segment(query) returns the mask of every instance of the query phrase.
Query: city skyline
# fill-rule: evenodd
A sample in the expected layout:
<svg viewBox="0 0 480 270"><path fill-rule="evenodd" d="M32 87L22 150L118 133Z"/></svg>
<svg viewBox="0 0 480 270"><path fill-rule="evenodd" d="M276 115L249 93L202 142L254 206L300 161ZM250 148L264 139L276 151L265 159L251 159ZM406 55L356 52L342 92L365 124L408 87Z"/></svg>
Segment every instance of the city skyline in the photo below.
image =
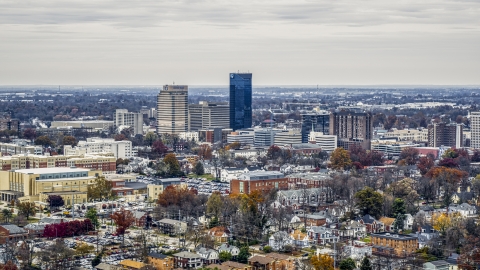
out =
<svg viewBox="0 0 480 270"><path fill-rule="evenodd" d="M2 41L0 45L0 82L5 85L160 85L174 81L189 85L227 85L225 74L239 70L256 74L255 85L479 85L480 79L476 74L480 64L480 50L476 44L480 44L480 3L473 1L455 1L445 0L419 3L415 1L387 2L378 0L359 3L347 1L277 1L267 0L260 2L243 1L239 2L186 1L168 2L124 2L36 1L28 4L14 1L0 2L0 18Z"/></svg>

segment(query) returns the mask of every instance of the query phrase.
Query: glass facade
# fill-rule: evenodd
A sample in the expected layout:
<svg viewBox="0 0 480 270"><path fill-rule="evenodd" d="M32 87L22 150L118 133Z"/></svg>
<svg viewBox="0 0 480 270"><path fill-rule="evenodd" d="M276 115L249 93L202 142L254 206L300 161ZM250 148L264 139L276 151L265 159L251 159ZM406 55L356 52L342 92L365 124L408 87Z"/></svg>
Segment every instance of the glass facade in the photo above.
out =
<svg viewBox="0 0 480 270"><path fill-rule="evenodd" d="M252 124L252 73L231 73L230 76L230 128L236 130L246 128L251 128Z"/></svg>

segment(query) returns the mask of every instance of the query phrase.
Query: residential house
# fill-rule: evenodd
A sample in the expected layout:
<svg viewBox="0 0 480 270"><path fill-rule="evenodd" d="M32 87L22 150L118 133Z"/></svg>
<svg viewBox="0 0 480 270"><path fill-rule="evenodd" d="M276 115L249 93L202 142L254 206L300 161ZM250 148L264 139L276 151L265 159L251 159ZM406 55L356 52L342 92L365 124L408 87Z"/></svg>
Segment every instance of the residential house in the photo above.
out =
<svg viewBox="0 0 480 270"><path fill-rule="evenodd" d="M279 205L291 207L294 209L298 209L306 207L309 207L316 210L320 204L325 202L327 188L305 188L307 189L287 190L282 190L278 191L277 202Z"/></svg>
<svg viewBox="0 0 480 270"><path fill-rule="evenodd" d="M298 216L300 219L302 223L306 223L306 226L321 226L326 224L327 222L327 218L323 215L318 214L316 213L312 213L314 214L300 215Z"/></svg>
<svg viewBox="0 0 480 270"><path fill-rule="evenodd" d="M133 212L135 219L135 226L140 227L144 227L146 222L147 217L147 213L142 211L135 211Z"/></svg>
<svg viewBox="0 0 480 270"><path fill-rule="evenodd" d="M366 243L361 241L353 241L353 245L347 245L343 247L343 256L351 258L356 261L360 261L366 256L371 256L372 254L372 247Z"/></svg>
<svg viewBox="0 0 480 270"><path fill-rule="evenodd" d="M313 242L317 244L324 245L328 243L332 243L337 242L339 241L339 237L337 234L337 230L332 228L330 228L323 226L312 226L307 231L309 237Z"/></svg>
<svg viewBox="0 0 480 270"><path fill-rule="evenodd" d="M367 233L374 233L383 232L384 230L384 224L373 217L367 214L362 217L357 219L358 222L362 224L366 225L367 229Z"/></svg>
<svg viewBox="0 0 480 270"><path fill-rule="evenodd" d="M339 230L338 230L340 238L341 237L356 238L356 239L360 238L365 237L367 232L366 227L366 225L362 224L361 223L357 221L351 220L352 221L341 224Z"/></svg>
<svg viewBox="0 0 480 270"><path fill-rule="evenodd" d="M389 232L393 232L394 230L394 226L395 218L383 217L382 216L379 220L384 226L384 231Z"/></svg>
<svg viewBox="0 0 480 270"><path fill-rule="evenodd" d="M476 198L474 193L470 190L470 186L463 190L459 187L456 193L452 195L451 201L456 204L467 202L476 203Z"/></svg>
<svg viewBox="0 0 480 270"><path fill-rule="evenodd" d="M227 261L220 264L213 264L208 267L211 269L216 269L216 268L220 270L252 270L252 266L249 265L231 261Z"/></svg>
<svg viewBox="0 0 480 270"><path fill-rule="evenodd" d="M423 269L426 270L450 270L450 265L447 261L441 260L436 260L438 261L433 261L424 263L423 265Z"/></svg>
<svg viewBox="0 0 480 270"><path fill-rule="evenodd" d="M222 252L227 252L231 254L232 255L232 259L235 259L238 254L240 253L240 249L238 247L231 245L227 243L225 243L219 246L218 250L219 255Z"/></svg>
<svg viewBox="0 0 480 270"><path fill-rule="evenodd" d="M119 264L122 268L123 269L133 270L136 269L141 269L141 268L146 266L146 264L142 262L132 260L128 259L124 260L122 260Z"/></svg>
<svg viewBox="0 0 480 270"><path fill-rule="evenodd" d="M3 224L5 225L0 225L0 244L4 244L7 242L17 242L28 238L28 231L15 225L11 224Z"/></svg>
<svg viewBox="0 0 480 270"><path fill-rule="evenodd" d="M413 228L414 219L412 215L410 214L405 214L404 224L404 228L402 229L407 230L412 230Z"/></svg>
<svg viewBox="0 0 480 270"><path fill-rule="evenodd" d="M375 255L394 255L404 257L415 252L418 248L418 237L415 235L397 234L385 232L377 233L371 234L372 252Z"/></svg>
<svg viewBox="0 0 480 270"><path fill-rule="evenodd" d="M172 235L176 235L179 233L185 232L187 228L187 223L181 221L169 219L165 219L160 220L153 223L156 224L159 231L164 234Z"/></svg>
<svg viewBox="0 0 480 270"><path fill-rule="evenodd" d="M154 266L157 270L173 270L175 266L174 258L160 253L149 253L148 256L148 262Z"/></svg>
<svg viewBox="0 0 480 270"><path fill-rule="evenodd" d="M277 251L279 250L283 250L285 246L294 244L294 242L292 238L287 232L283 231L279 231L270 236L269 241L269 246L271 246L273 250Z"/></svg>
<svg viewBox="0 0 480 270"><path fill-rule="evenodd" d="M420 227L419 225L416 235L418 238L419 248L422 248L428 245L431 240L438 237L439 233L438 232L434 230L432 226L428 224L424 225Z"/></svg>
<svg viewBox="0 0 480 270"><path fill-rule="evenodd" d="M208 235L212 236L218 244L219 243L227 243L230 236L230 231L225 227L219 226L211 228L208 232Z"/></svg>
<svg viewBox="0 0 480 270"><path fill-rule="evenodd" d="M198 254L185 251L184 251L174 254L173 255L176 268L189 269L193 269L191 268L197 269L202 267L203 266L202 257Z"/></svg>
<svg viewBox="0 0 480 270"><path fill-rule="evenodd" d="M252 266L252 270L270 270L277 269L294 270L295 268L294 262L294 258L289 256L276 253L269 253L264 256L259 255L255 255L248 259L248 265Z"/></svg>
<svg viewBox="0 0 480 270"><path fill-rule="evenodd" d="M309 245L309 238L307 233L303 233L299 230L294 230L290 235L291 239L292 237L293 243L294 245L300 248L308 247Z"/></svg>
<svg viewBox="0 0 480 270"><path fill-rule="evenodd" d="M103 263L101 263L94 267L95 270L121 270L123 267L119 265L113 265L105 263L101 262Z"/></svg>
<svg viewBox="0 0 480 270"><path fill-rule="evenodd" d="M196 253L202 257L203 265L208 265L217 263L219 260L219 252L213 249L206 248L202 247L197 247L196 249Z"/></svg>
<svg viewBox="0 0 480 270"><path fill-rule="evenodd" d="M448 212L451 213L457 212L461 214L463 217L468 218L472 218L477 217L477 211L476 207L467 203L463 203L459 205L453 204L448 207Z"/></svg>

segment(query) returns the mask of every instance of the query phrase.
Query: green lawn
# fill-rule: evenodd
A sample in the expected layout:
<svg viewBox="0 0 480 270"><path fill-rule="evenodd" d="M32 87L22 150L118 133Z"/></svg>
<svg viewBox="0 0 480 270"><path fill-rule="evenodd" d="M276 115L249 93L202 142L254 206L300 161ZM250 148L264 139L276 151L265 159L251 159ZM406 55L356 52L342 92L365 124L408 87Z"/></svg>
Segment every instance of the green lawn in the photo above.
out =
<svg viewBox="0 0 480 270"><path fill-rule="evenodd" d="M366 243L370 243L371 241L370 236L366 236L366 237L361 239L361 241L365 242Z"/></svg>

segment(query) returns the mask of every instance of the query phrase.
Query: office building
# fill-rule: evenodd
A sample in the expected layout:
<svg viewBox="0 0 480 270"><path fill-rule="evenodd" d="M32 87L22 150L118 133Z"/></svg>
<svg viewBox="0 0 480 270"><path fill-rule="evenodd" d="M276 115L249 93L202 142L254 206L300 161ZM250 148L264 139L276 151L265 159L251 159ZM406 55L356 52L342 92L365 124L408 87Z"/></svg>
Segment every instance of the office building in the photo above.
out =
<svg viewBox="0 0 480 270"><path fill-rule="evenodd" d="M337 136L335 135L331 135L325 134L322 132L310 132L309 137L309 143L315 144L319 146L322 150L330 153L334 151L337 147L338 142L337 141Z"/></svg>
<svg viewBox="0 0 480 270"><path fill-rule="evenodd" d="M177 134L189 131L188 122L188 85L164 85L157 97L157 134Z"/></svg>
<svg viewBox="0 0 480 270"><path fill-rule="evenodd" d="M252 130L240 130L232 132L227 136L227 143L230 144L234 142L239 142L242 146L249 145L253 145L254 143L254 133L256 133Z"/></svg>
<svg viewBox="0 0 480 270"><path fill-rule="evenodd" d="M11 119L7 117L8 118L0 118L0 130L7 130L16 131L20 131L20 121L17 119Z"/></svg>
<svg viewBox="0 0 480 270"><path fill-rule="evenodd" d="M283 130L275 133L274 140L274 144L280 146L296 144L298 144L302 143L302 134L300 130Z"/></svg>
<svg viewBox="0 0 480 270"><path fill-rule="evenodd" d="M283 173L271 171L257 171L253 172L249 172L241 175L236 179L232 179L230 182L230 189L232 194L251 194L251 192L259 190L259 191L266 192L274 188L280 190L284 190L288 189L288 180Z"/></svg>
<svg viewBox="0 0 480 270"><path fill-rule="evenodd" d="M92 129L98 131L108 131L110 127L115 126L114 121L93 120L90 120L86 121L52 121L50 127L53 128L65 128L69 127L75 129Z"/></svg>
<svg viewBox="0 0 480 270"><path fill-rule="evenodd" d="M115 111L114 118L114 127L119 131L118 129L121 128L128 127L132 127L134 131L134 135L140 134L143 135L143 114L141 113L136 113L130 112L126 109L118 109Z"/></svg>
<svg viewBox="0 0 480 270"><path fill-rule="evenodd" d="M212 127L222 127L226 128L229 127L229 105L226 103L211 103L201 100L199 104L189 104L189 126L191 131L197 131L202 129L206 129Z"/></svg>
<svg viewBox="0 0 480 270"><path fill-rule="evenodd" d="M207 142L213 144L219 142L226 144L227 142L227 136L231 134L233 130L229 128L216 127L212 127L207 129L203 129L199 131L199 141L202 142Z"/></svg>
<svg viewBox="0 0 480 270"><path fill-rule="evenodd" d="M311 131L317 132L321 132L324 134L328 134L329 132L330 114L324 110L323 112L313 113L306 113L301 115L302 119L302 143L308 143L308 138Z"/></svg>
<svg viewBox="0 0 480 270"><path fill-rule="evenodd" d="M250 128L252 127L252 73L230 73L230 127L235 131L239 129Z"/></svg>
<svg viewBox="0 0 480 270"><path fill-rule="evenodd" d="M0 155L11 155L28 154L32 154L39 155L43 154L43 147L38 145L39 146L28 145L24 144L4 143L0 143Z"/></svg>
<svg viewBox="0 0 480 270"><path fill-rule="evenodd" d="M93 169L102 171L105 174L112 174L116 172L116 159L112 154L103 156L89 155L79 155L67 156L59 155L49 156L43 155L21 154L23 155L4 156L0 157L0 171L5 171L21 169L47 168L64 167L72 167Z"/></svg>
<svg viewBox="0 0 480 270"><path fill-rule="evenodd" d="M87 203L87 193L88 185L93 184L94 179L99 176L102 176L102 172L84 168L77 168L64 167L60 168L48 168L26 169L10 171L0 171L0 199L4 201L10 201L15 198L23 202L41 202L46 203L49 195L58 195L62 197L66 205L72 205L72 203Z"/></svg>
<svg viewBox="0 0 480 270"><path fill-rule="evenodd" d="M93 154L101 154L112 153L115 158L129 158L134 156L132 149L132 142L128 140L120 141L115 141L114 139L100 138L87 138L87 141L79 141L75 147L67 145L64 146L64 154L67 155Z"/></svg>
<svg viewBox="0 0 480 270"><path fill-rule="evenodd" d="M480 149L480 112L471 112L470 115L470 126L471 136L470 143L470 147L476 149Z"/></svg>
<svg viewBox="0 0 480 270"><path fill-rule="evenodd" d="M269 146L273 145L275 134L279 132L279 130L273 130L269 128L262 128L260 129L254 129L254 146L256 147Z"/></svg>
<svg viewBox="0 0 480 270"><path fill-rule="evenodd" d="M330 113L329 134L332 135L336 135L338 142L337 146L348 150L350 145L355 144L360 144L365 150L370 150L371 146L371 140L373 136L373 117L371 113L367 112L353 111L341 110L341 111Z"/></svg>
<svg viewBox="0 0 480 270"><path fill-rule="evenodd" d="M409 129L399 130L395 128L392 128L391 130L385 133L384 133L383 137L390 138L394 137L398 139L398 141L410 141L423 142L427 142L428 140L428 129L423 128L417 129Z"/></svg>
<svg viewBox="0 0 480 270"><path fill-rule="evenodd" d="M463 125L454 123L450 124L442 123L435 123L428 126L428 147L436 147L445 146L459 148L463 147Z"/></svg>

